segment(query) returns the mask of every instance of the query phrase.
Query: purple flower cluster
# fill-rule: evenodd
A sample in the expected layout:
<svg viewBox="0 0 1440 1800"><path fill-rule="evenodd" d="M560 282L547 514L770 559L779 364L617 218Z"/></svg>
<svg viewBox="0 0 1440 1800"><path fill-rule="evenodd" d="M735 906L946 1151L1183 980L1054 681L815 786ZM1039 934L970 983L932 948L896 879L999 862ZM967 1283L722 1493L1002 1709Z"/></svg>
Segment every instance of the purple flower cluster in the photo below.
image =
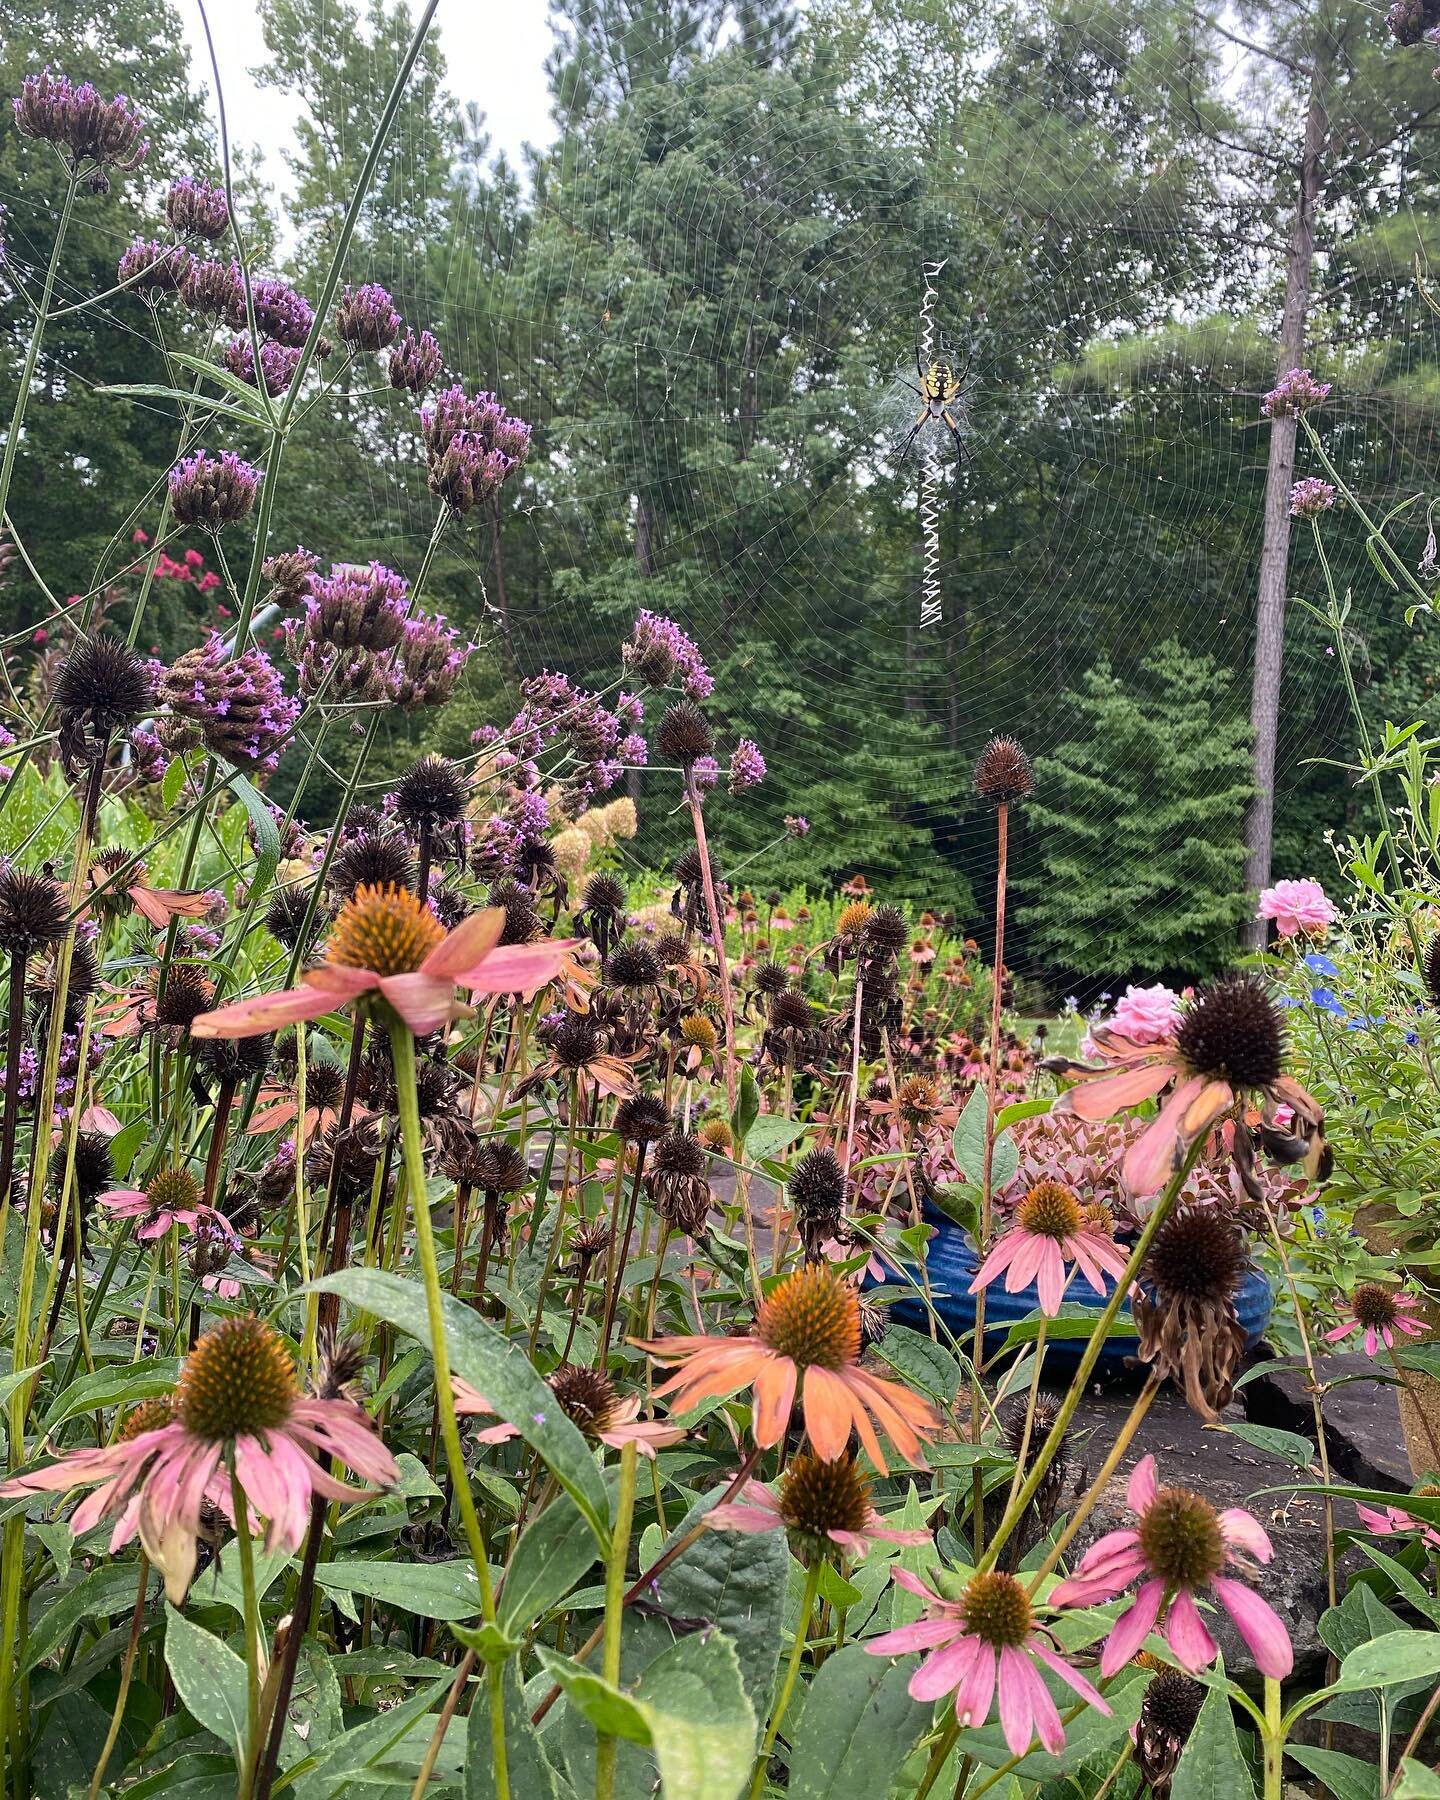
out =
<svg viewBox="0 0 1440 1800"><path fill-rule="evenodd" d="M280 674L265 652L253 647L232 658L219 635L211 631L203 645L182 654L169 669L156 672L156 693L174 716L196 727L207 749L239 766L271 772L278 766L279 753L301 712L299 699L285 695Z"/></svg>
<svg viewBox="0 0 1440 1800"><path fill-rule="evenodd" d="M232 316L238 303L242 314L244 305L243 285L238 262L226 263L196 259L191 264L181 290L182 301L190 310L217 318Z"/></svg>
<svg viewBox="0 0 1440 1800"><path fill-rule="evenodd" d="M447 626L442 616L431 617L417 612L406 620L396 668L394 702L403 710L442 704L450 698L464 668L476 646L463 638L459 632Z"/></svg>
<svg viewBox="0 0 1440 1800"><path fill-rule="evenodd" d="M76 86L48 69L25 77L20 94L12 102L17 125L23 135L52 143L69 151L75 165L92 160L100 171L107 167L133 171L148 155L149 143L142 136L143 120L123 94L106 102L90 82Z"/></svg>
<svg viewBox="0 0 1440 1800"><path fill-rule="evenodd" d="M731 757L729 777L729 791L733 797L759 784L766 775L766 764L754 741L742 737L737 743Z"/></svg>
<svg viewBox="0 0 1440 1800"><path fill-rule="evenodd" d="M268 339L262 341L260 347L260 366L266 392L273 398L287 392L303 352L299 348L287 347ZM223 365L241 380L254 386L254 352L248 336L238 335L229 342L222 356Z"/></svg>
<svg viewBox="0 0 1440 1800"><path fill-rule="evenodd" d="M369 565L335 564L327 577L310 576L301 629L307 636L342 649L361 649L374 652L392 649L400 643L410 608L408 581L393 570L373 560Z"/></svg>
<svg viewBox="0 0 1440 1800"><path fill-rule="evenodd" d="M1317 477L1306 477L1298 481L1292 486L1289 505L1290 516L1297 518L1316 518L1334 505L1336 490L1333 485Z"/></svg>
<svg viewBox="0 0 1440 1800"><path fill-rule="evenodd" d="M714 682L695 643L673 620L643 609L637 619L630 639L622 649L624 667L637 674L653 689L662 690L677 681L689 699L699 702L713 693Z"/></svg>
<svg viewBox="0 0 1440 1800"><path fill-rule="evenodd" d="M434 402L420 409L420 423L428 460L430 489L458 514L465 514L477 503L493 496L513 471L528 458L532 430L522 419L508 413L494 395L483 391L472 398L457 383L439 394Z"/></svg>
<svg viewBox="0 0 1440 1800"><path fill-rule="evenodd" d="M247 516L252 509L262 477L260 471L231 452L223 452L217 459L200 450L174 467L168 477L170 508L178 523L213 533Z"/></svg>
<svg viewBox="0 0 1440 1800"><path fill-rule="evenodd" d="M346 286L336 313L336 331L342 342L360 351L377 352L395 343L401 327L401 318L388 291L377 284L366 283L353 290Z"/></svg>
<svg viewBox="0 0 1440 1800"><path fill-rule="evenodd" d="M162 779L169 765L169 758L157 733L148 727L137 727L129 733L129 745L134 758L135 779L145 783L155 783Z"/></svg>
<svg viewBox="0 0 1440 1800"><path fill-rule="evenodd" d="M801 815L786 815L783 822L786 833L793 838L803 838L809 834L811 827L808 819Z"/></svg>
<svg viewBox="0 0 1440 1800"><path fill-rule="evenodd" d="M313 309L303 297L285 283L275 278L264 277L251 282L251 294L257 330L261 336L270 338L283 346L303 348L314 322ZM243 285L227 316L227 321L234 330L243 330L248 325Z"/></svg>
<svg viewBox="0 0 1440 1800"><path fill-rule="evenodd" d="M176 180L170 188L166 200L166 217L173 231L180 236L197 238L212 242L223 238L229 226L229 208L224 190L199 178L187 176Z"/></svg>
<svg viewBox="0 0 1440 1800"><path fill-rule="evenodd" d="M190 272L193 260L190 252L182 246L167 244L154 240L136 239L122 256L117 267L117 280L143 294L175 293L182 288Z"/></svg>
<svg viewBox="0 0 1440 1800"><path fill-rule="evenodd" d="M1294 368L1281 375L1275 388L1266 394L1262 401L1262 413L1268 418L1277 419L1300 414L1321 404L1331 392L1331 384L1316 381L1310 370Z"/></svg>
<svg viewBox="0 0 1440 1800"><path fill-rule="evenodd" d="M443 360L438 343L430 332L423 331L417 335L411 328L399 343L394 346L388 359L388 379L392 389L409 391L418 395L433 385L443 371Z"/></svg>
<svg viewBox="0 0 1440 1800"><path fill-rule="evenodd" d="M711 755L704 755L695 759L691 767L691 774L696 792L702 796L715 787L719 779L720 767L716 758Z"/></svg>

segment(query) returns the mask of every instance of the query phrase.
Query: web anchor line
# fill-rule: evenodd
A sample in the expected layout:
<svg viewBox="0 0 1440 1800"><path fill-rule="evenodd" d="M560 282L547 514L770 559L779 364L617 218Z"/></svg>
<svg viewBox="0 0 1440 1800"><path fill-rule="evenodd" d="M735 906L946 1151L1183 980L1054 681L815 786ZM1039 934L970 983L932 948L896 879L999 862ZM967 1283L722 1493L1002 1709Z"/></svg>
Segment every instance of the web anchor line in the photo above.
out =
<svg viewBox="0 0 1440 1800"><path fill-rule="evenodd" d="M920 465L919 510L922 534L922 565L920 625L922 629L941 622L943 614L939 575L940 552L939 458L933 431L922 433ZM921 361L928 368L935 360L935 306L938 295L936 281L945 266L945 260L921 265L925 285L921 305Z"/></svg>

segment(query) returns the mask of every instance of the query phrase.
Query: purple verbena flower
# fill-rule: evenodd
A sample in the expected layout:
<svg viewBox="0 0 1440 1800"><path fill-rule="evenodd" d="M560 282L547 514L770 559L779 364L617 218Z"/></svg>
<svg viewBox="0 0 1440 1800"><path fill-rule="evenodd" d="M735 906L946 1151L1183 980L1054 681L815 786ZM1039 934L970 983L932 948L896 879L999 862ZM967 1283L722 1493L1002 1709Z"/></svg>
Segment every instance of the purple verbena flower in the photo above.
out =
<svg viewBox="0 0 1440 1800"><path fill-rule="evenodd" d="M192 262L181 291L182 300L191 310L217 318L234 316L237 305L243 317L244 303L242 278L238 263L196 260Z"/></svg>
<svg viewBox="0 0 1440 1800"><path fill-rule="evenodd" d="M261 341L260 354L261 370L266 391L272 397L277 397L288 390L302 354L300 348L288 347L269 339ZM237 335L227 345L222 358L224 366L241 380L254 386L254 355L249 336Z"/></svg>
<svg viewBox="0 0 1440 1800"><path fill-rule="evenodd" d="M466 512L478 501L490 497L529 454L531 432L528 424L508 413L494 395L484 391L470 398L459 384L452 385L420 410L421 431L428 457L430 488L458 513Z"/></svg>
<svg viewBox="0 0 1440 1800"><path fill-rule="evenodd" d="M245 518L252 509L262 477L260 471L231 452L222 453L217 459L200 450L171 469L168 479L170 508L178 523L215 533L226 525Z"/></svg>
<svg viewBox="0 0 1440 1800"><path fill-rule="evenodd" d="M304 346L314 322L314 311L304 297L279 279L264 277L251 282L251 294L257 331L280 344L297 348ZM227 322L236 332L248 327L243 285L226 315Z"/></svg>
<svg viewBox="0 0 1440 1800"><path fill-rule="evenodd" d="M714 683L695 643L673 620L643 609L634 625L630 639L621 651L625 669L634 671L652 688L660 690L677 681L691 701L706 699L713 691Z"/></svg>
<svg viewBox="0 0 1440 1800"><path fill-rule="evenodd" d="M123 94L106 102L90 82L75 86L48 68L24 78L20 94L12 102L18 129L23 135L68 149L75 165L91 159L102 172L107 166L128 171L138 167L148 153L149 143L141 137L143 120Z"/></svg>
<svg viewBox="0 0 1440 1800"><path fill-rule="evenodd" d="M754 741L742 737L737 743L731 757L729 777L729 790L732 795L737 795L759 784L766 774L766 764Z"/></svg>
<svg viewBox="0 0 1440 1800"><path fill-rule="evenodd" d="M122 256L117 267L117 280L141 294L154 295L179 292L190 272L193 257L183 246L164 244L154 240L136 239Z"/></svg>
<svg viewBox="0 0 1440 1800"><path fill-rule="evenodd" d="M719 764L713 756L706 755L696 759L692 766L692 776L696 792L703 795L717 784L720 772Z"/></svg>
<svg viewBox="0 0 1440 1800"><path fill-rule="evenodd" d="M241 767L272 772L278 764L279 754L301 712L300 700L285 695L280 674L266 654L253 646L238 656L230 656L220 635L210 632L203 645L182 654L157 682L157 692L174 716L196 725L207 750Z"/></svg>
<svg viewBox="0 0 1440 1800"><path fill-rule="evenodd" d="M1306 477L1296 482L1291 489L1289 508L1290 516L1297 518L1315 518L1333 506L1337 490L1333 485L1317 477Z"/></svg>
<svg viewBox="0 0 1440 1800"><path fill-rule="evenodd" d="M801 815L786 815L784 819L784 827L787 834L794 838L802 838L808 835L811 829L808 819Z"/></svg>
<svg viewBox="0 0 1440 1800"><path fill-rule="evenodd" d="M1281 375L1275 388L1266 394L1262 401L1262 413L1268 418L1277 419L1300 414L1322 403L1331 392L1331 384L1316 381L1309 369L1292 368Z"/></svg>
<svg viewBox="0 0 1440 1800"><path fill-rule="evenodd" d="M336 330L340 340L355 349L367 352L377 352L393 344L400 331L401 318L388 291L377 284L366 283L353 290L346 286L336 313Z"/></svg>
<svg viewBox="0 0 1440 1800"><path fill-rule="evenodd" d="M403 710L445 703L452 694L465 665L476 646L465 640L439 616L432 618L422 613L413 615L406 620L398 659L399 673L395 696L396 704Z"/></svg>
<svg viewBox="0 0 1440 1800"><path fill-rule="evenodd" d="M173 182L166 197L166 217L176 235L197 238L213 242L223 237L230 226L229 208L224 188L210 184L198 177L184 176Z"/></svg>
<svg viewBox="0 0 1440 1800"><path fill-rule="evenodd" d="M397 390L407 390L418 395L433 385L443 371L443 361L438 343L430 332L423 331L417 335L411 328L401 341L394 346L388 359L389 386Z"/></svg>
<svg viewBox="0 0 1440 1800"><path fill-rule="evenodd" d="M477 504L492 497L517 465L516 460L495 449L487 449L475 434L462 431L453 437L442 454L429 463L429 489L445 502L456 515L464 516Z"/></svg>

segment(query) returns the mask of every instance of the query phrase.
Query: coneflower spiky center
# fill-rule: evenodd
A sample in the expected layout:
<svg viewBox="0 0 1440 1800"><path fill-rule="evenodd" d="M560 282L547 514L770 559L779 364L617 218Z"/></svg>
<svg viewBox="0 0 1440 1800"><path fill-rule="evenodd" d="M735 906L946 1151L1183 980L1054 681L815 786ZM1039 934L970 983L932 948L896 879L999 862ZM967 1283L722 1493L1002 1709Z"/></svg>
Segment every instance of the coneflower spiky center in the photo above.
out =
<svg viewBox="0 0 1440 1800"><path fill-rule="evenodd" d="M593 1437L606 1428L614 1412L616 1397L614 1386L606 1376L594 1370L562 1363L548 1378L548 1383L566 1416L585 1434Z"/></svg>
<svg viewBox="0 0 1440 1800"><path fill-rule="evenodd" d="M227 1318L202 1336L185 1361L176 1394L176 1410L187 1431L210 1442L227 1441L238 1436L276 1429L288 1421L298 1394L293 1360L280 1334L262 1320L246 1315Z"/></svg>
<svg viewBox="0 0 1440 1800"><path fill-rule="evenodd" d="M1030 1233L1062 1240L1077 1233L1083 1225L1083 1214L1079 1200L1073 1191L1060 1182L1047 1178L1035 1183L1019 1202L1016 1216L1021 1227Z"/></svg>
<svg viewBox="0 0 1440 1800"><path fill-rule="evenodd" d="M173 1168L157 1172L145 1189L146 1198L153 1212L189 1210L199 1205L203 1197L200 1184L186 1169Z"/></svg>
<svg viewBox="0 0 1440 1800"><path fill-rule="evenodd" d="M1015 1577L1000 1571L976 1574L964 1589L963 1604L967 1631L997 1649L1018 1648L1025 1643L1033 1628L1033 1614L1024 1588Z"/></svg>
<svg viewBox="0 0 1440 1800"><path fill-rule="evenodd" d="M1143 1701L1144 1714L1147 1721L1184 1742L1195 1724L1205 1693L1204 1686L1178 1670L1165 1667L1158 1670L1146 1689Z"/></svg>
<svg viewBox="0 0 1440 1800"><path fill-rule="evenodd" d="M1204 1586L1225 1567L1226 1550L1218 1515L1208 1499L1182 1488L1163 1488L1138 1523L1138 1536L1141 1549L1151 1570L1174 1589L1193 1589Z"/></svg>
<svg viewBox="0 0 1440 1800"><path fill-rule="evenodd" d="M1283 1018L1262 981L1249 975L1223 979L1204 991L1184 1013L1176 1035L1177 1048L1185 1063L1197 1074L1241 1088L1264 1088L1282 1075L1287 1041Z"/></svg>
<svg viewBox="0 0 1440 1800"><path fill-rule="evenodd" d="M126 1414L119 1433L119 1442L128 1442L145 1433L163 1428L171 1423L175 1416L175 1399L173 1393L140 1401Z"/></svg>
<svg viewBox="0 0 1440 1800"><path fill-rule="evenodd" d="M813 1366L835 1371L857 1362L860 1348L860 1318L858 1300L854 1292L822 1268L800 1270L781 1281L761 1305L756 1330L761 1341L778 1355L790 1358L801 1369Z"/></svg>
<svg viewBox="0 0 1440 1800"><path fill-rule="evenodd" d="M846 938L854 938L864 929L871 915L872 908L864 901L855 901L846 905L838 916L836 929L839 936Z"/></svg>
<svg viewBox="0 0 1440 1800"><path fill-rule="evenodd" d="M826 1540L832 1531L862 1533L869 1520L871 1508L870 1487L847 1456L827 1463L807 1451L793 1458L780 1487L778 1502L781 1517L788 1529L810 1540Z"/></svg>
<svg viewBox="0 0 1440 1800"><path fill-rule="evenodd" d="M1357 1286L1352 1296L1352 1306L1356 1320L1368 1330L1381 1330L1393 1327L1397 1317L1397 1309L1393 1295L1382 1286L1371 1282Z"/></svg>
<svg viewBox="0 0 1440 1800"><path fill-rule="evenodd" d="M371 971L384 978L417 972L428 955L445 939L444 927L415 895L396 885L373 886L363 883L344 905L331 932L326 948L326 960L335 965Z"/></svg>
<svg viewBox="0 0 1440 1800"><path fill-rule="evenodd" d="M709 1052L714 1051L718 1043L718 1035L713 1021L701 1014L687 1014L680 1020L680 1034L683 1044Z"/></svg>

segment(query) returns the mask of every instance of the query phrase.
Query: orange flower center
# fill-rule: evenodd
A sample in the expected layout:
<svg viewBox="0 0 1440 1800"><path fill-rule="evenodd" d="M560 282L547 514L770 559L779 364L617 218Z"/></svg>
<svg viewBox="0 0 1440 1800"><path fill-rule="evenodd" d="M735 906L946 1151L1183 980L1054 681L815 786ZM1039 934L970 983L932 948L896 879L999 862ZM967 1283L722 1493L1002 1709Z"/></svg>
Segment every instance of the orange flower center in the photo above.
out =
<svg viewBox="0 0 1440 1800"><path fill-rule="evenodd" d="M967 1631L996 1649L1021 1647L1030 1635L1034 1616L1023 1586L1015 1577L1000 1571L976 1574L965 1587L963 1604Z"/></svg>
<svg viewBox="0 0 1440 1800"><path fill-rule="evenodd" d="M161 1171L154 1176L145 1190L146 1198L152 1212L189 1210L199 1205L203 1197L200 1184L186 1169L173 1168Z"/></svg>
<svg viewBox="0 0 1440 1800"><path fill-rule="evenodd" d="M856 936L866 924L871 914L872 909L867 903L857 900L844 907L838 916L837 925L837 934L842 937L849 938Z"/></svg>
<svg viewBox="0 0 1440 1800"><path fill-rule="evenodd" d="M827 1463L806 1450L793 1458L782 1483L778 1498L780 1513L787 1528L805 1539L827 1542L830 1531L863 1532L870 1516L870 1487L847 1456Z"/></svg>
<svg viewBox="0 0 1440 1800"><path fill-rule="evenodd" d="M277 1429L289 1418L297 1395L294 1362L280 1333L263 1321L250 1316L232 1316L202 1335L184 1363L176 1393L176 1412L187 1430L208 1442L227 1441L239 1435Z"/></svg>
<svg viewBox="0 0 1440 1800"><path fill-rule="evenodd" d="M326 960L334 965L371 971L384 978L417 972L428 955L445 939L445 929L417 896L396 885L373 886L363 883L342 909L326 945Z"/></svg>
<svg viewBox="0 0 1440 1800"><path fill-rule="evenodd" d="M128 1442L145 1433L160 1429L172 1422L175 1416L174 1395L166 1395L141 1401L126 1414L119 1435L119 1442Z"/></svg>
<svg viewBox="0 0 1440 1800"><path fill-rule="evenodd" d="M1050 1179L1042 1179L1029 1189L1018 1205L1017 1220L1021 1227L1031 1233L1062 1240L1079 1231L1083 1223L1083 1213L1079 1200L1073 1191L1060 1182Z"/></svg>
<svg viewBox="0 0 1440 1800"><path fill-rule="evenodd" d="M1184 1488L1163 1488L1138 1523L1138 1536L1141 1549L1152 1571L1171 1587L1191 1589L1204 1586L1225 1567L1226 1550L1217 1513L1208 1500Z"/></svg>
<svg viewBox="0 0 1440 1800"><path fill-rule="evenodd" d="M761 1306L757 1323L757 1336L778 1355L789 1358L802 1370L813 1365L834 1371L857 1363L861 1339L860 1307L855 1292L819 1267L800 1270L781 1280Z"/></svg>

